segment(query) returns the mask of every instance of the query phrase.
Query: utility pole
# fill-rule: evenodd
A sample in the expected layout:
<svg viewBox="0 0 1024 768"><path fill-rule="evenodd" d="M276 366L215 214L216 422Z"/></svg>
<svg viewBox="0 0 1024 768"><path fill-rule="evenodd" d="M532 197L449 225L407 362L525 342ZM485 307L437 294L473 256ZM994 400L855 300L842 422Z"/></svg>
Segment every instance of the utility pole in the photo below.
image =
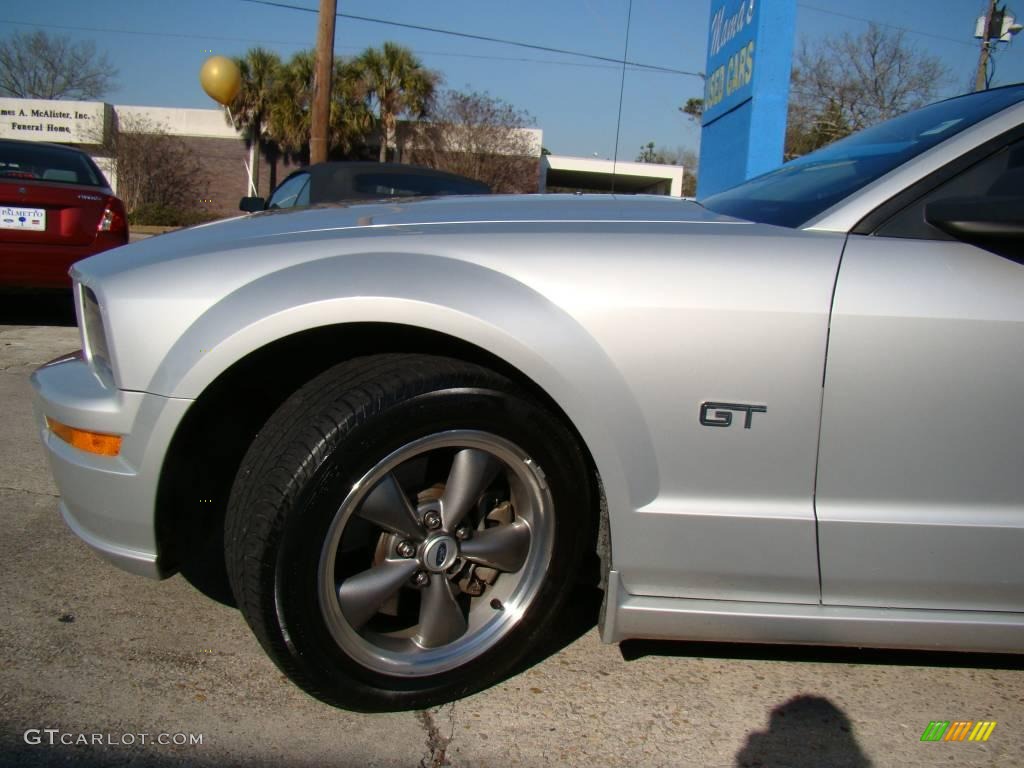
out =
<svg viewBox="0 0 1024 768"><path fill-rule="evenodd" d="M996 12L996 8L997 0L989 0L987 9L984 16L984 22L981 28L982 32L981 39L981 48L976 75L975 91L987 90L987 71L990 54L990 41L989 37L993 18Z"/></svg>
<svg viewBox="0 0 1024 768"><path fill-rule="evenodd" d="M336 11L336 0L320 0L312 111L311 118L310 163L327 161L330 106L334 57L334 42Z"/></svg>

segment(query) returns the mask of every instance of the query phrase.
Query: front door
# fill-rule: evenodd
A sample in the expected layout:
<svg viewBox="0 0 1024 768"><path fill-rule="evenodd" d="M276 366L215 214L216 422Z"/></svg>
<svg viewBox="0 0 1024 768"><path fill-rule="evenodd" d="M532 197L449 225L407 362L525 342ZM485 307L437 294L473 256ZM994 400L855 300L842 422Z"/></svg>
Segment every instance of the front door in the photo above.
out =
<svg viewBox="0 0 1024 768"><path fill-rule="evenodd" d="M871 235L850 235L843 255L834 302L827 361L816 504L824 604L1002 611L1024 611L1024 259L1024 250L995 252L950 239L923 221L925 203L947 197L1023 194L1017 182L1024 168L1024 142L1019 141L992 154L901 211Z"/></svg>

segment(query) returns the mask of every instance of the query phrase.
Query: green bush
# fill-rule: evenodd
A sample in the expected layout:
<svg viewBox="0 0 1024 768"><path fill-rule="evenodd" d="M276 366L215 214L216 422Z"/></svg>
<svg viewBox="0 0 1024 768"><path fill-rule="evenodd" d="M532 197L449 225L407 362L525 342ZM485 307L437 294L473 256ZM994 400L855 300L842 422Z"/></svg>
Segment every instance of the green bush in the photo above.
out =
<svg viewBox="0 0 1024 768"><path fill-rule="evenodd" d="M130 225L169 226L191 226L207 222L219 218L216 214L206 211L156 204L142 204L129 213L128 217Z"/></svg>

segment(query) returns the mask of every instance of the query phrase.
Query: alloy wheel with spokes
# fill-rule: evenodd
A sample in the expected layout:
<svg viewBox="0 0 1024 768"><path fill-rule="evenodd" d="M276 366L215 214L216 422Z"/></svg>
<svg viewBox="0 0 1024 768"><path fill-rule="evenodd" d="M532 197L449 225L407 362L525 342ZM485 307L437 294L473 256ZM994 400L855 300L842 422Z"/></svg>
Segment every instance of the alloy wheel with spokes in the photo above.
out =
<svg viewBox="0 0 1024 768"><path fill-rule="evenodd" d="M365 666L393 675L429 675L459 666L497 642L520 619L542 582L550 557L553 522L552 503L541 470L522 449L497 435L476 431L445 431L413 441L381 460L356 485L341 504L324 543L319 572L319 596L324 617L334 639Z"/></svg>

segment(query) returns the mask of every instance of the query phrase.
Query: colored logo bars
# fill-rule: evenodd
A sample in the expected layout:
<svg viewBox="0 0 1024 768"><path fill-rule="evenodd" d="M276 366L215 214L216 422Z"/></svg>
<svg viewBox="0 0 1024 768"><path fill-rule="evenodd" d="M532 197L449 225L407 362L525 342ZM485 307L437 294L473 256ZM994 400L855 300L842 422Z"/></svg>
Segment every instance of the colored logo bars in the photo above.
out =
<svg viewBox="0 0 1024 768"><path fill-rule="evenodd" d="M997 723L993 721L931 721L922 734L920 741L968 741L983 742L988 740Z"/></svg>

